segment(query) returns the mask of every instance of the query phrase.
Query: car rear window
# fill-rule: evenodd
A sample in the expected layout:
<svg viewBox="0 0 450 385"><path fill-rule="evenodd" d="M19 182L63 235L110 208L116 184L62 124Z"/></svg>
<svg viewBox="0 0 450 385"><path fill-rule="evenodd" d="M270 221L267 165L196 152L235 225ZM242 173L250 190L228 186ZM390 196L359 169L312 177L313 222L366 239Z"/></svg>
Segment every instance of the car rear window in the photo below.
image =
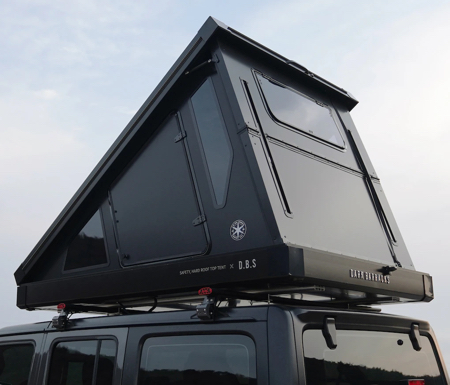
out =
<svg viewBox="0 0 450 385"><path fill-rule="evenodd" d="M444 385L445 381L440 371L431 343L427 337L421 335L420 342L422 347L420 351L415 351L407 334L383 332L337 330L337 346L334 350L328 348L321 330L306 330L303 335L305 371L307 385L362 385L366 384L389 385L408 385L408 380L423 380L417 383L428 385Z"/></svg>

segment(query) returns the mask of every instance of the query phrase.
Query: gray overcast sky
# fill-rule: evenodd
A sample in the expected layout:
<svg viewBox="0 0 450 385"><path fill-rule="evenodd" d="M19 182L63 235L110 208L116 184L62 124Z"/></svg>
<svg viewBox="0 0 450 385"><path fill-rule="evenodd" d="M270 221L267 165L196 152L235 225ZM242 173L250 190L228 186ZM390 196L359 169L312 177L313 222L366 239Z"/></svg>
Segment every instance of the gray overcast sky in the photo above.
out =
<svg viewBox="0 0 450 385"><path fill-rule="evenodd" d="M12 1L2 0L0 4L0 241L2 262L0 277L2 316L0 326L50 319L54 314L43 312L27 312L16 309L14 272L200 27L210 15L351 92L361 102L351 113L374 164L416 267L434 276L436 298L432 303L385 307L385 311L408 315L429 320L434 328L446 359L450 363L449 295L450 282L448 252L450 248L450 169L449 162L450 116L448 112L450 83L448 72L450 65L450 2L437 0L381 1L326 0L306 1L181 1L177 0L124 2L97 0L52 1L46 0Z"/></svg>

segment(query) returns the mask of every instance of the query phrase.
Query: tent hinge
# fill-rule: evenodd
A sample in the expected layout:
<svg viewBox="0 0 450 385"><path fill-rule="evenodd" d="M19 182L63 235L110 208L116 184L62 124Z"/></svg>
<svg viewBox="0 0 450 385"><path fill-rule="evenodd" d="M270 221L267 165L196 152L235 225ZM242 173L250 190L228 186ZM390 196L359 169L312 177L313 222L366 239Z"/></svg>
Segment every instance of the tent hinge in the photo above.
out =
<svg viewBox="0 0 450 385"><path fill-rule="evenodd" d="M187 133L181 132L174 138L174 142L176 143L184 139L185 137L186 139L186 134Z"/></svg>
<svg viewBox="0 0 450 385"><path fill-rule="evenodd" d="M206 217L203 215L201 215L199 216L192 221L193 226L197 226L205 222L206 222Z"/></svg>
<svg viewBox="0 0 450 385"><path fill-rule="evenodd" d="M215 56L211 59L206 60L208 61L203 62L189 70L184 73L184 75L188 75L197 70L212 63L217 63L220 61L217 55L213 55Z"/></svg>

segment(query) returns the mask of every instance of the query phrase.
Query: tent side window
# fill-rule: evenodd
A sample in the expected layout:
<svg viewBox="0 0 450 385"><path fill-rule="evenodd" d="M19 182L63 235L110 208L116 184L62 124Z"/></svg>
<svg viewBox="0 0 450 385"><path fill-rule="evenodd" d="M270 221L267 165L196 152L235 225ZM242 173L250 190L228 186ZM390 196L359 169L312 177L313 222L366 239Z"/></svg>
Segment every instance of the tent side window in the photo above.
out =
<svg viewBox="0 0 450 385"><path fill-rule="evenodd" d="M209 77L201 86L191 98L192 105L208 171L217 206L222 207L225 205L232 160L232 151L231 146L217 98L214 91L212 81Z"/></svg>
<svg viewBox="0 0 450 385"><path fill-rule="evenodd" d="M278 123L294 128L332 144L341 148L345 148L345 144L338 127L339 125L338 120L333 108L321 102L288 87L274 80L260 74L256 72L256 77L260 86L267 109L274 120Z"/></svg>
<svg viewBox="0 0 450 385"><path fill-rule="evenodd" d="M108 259L105 246L105 242L100 211L97 211L73 240L69 245L67 249L64 267L64 271L96 266L108 264Z"/></svg>

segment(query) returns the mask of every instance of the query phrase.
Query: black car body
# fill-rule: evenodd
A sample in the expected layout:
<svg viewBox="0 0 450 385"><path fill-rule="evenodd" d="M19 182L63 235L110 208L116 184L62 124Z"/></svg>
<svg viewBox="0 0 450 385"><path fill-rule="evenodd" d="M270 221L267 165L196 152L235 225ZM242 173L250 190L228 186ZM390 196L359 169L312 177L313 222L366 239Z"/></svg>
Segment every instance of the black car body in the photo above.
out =
<svg viewBox="0 0 450 385"><path fill-rule="evenodd" d="M427 322L369 312L338 310L316 307L303 308L274 305L245 307L220 307L214 321L205 322L197 317L195 310L175 311L70 320L65 330L56 330L50 322L5 328L0 331L1 384L37 384L62 385L107 384L172 385L176 384L271 385L281 384L302 385L340 384L344 385L371 384L388 385L392 384L437 385L447 384L448 380L434 336Z"/></svg>

